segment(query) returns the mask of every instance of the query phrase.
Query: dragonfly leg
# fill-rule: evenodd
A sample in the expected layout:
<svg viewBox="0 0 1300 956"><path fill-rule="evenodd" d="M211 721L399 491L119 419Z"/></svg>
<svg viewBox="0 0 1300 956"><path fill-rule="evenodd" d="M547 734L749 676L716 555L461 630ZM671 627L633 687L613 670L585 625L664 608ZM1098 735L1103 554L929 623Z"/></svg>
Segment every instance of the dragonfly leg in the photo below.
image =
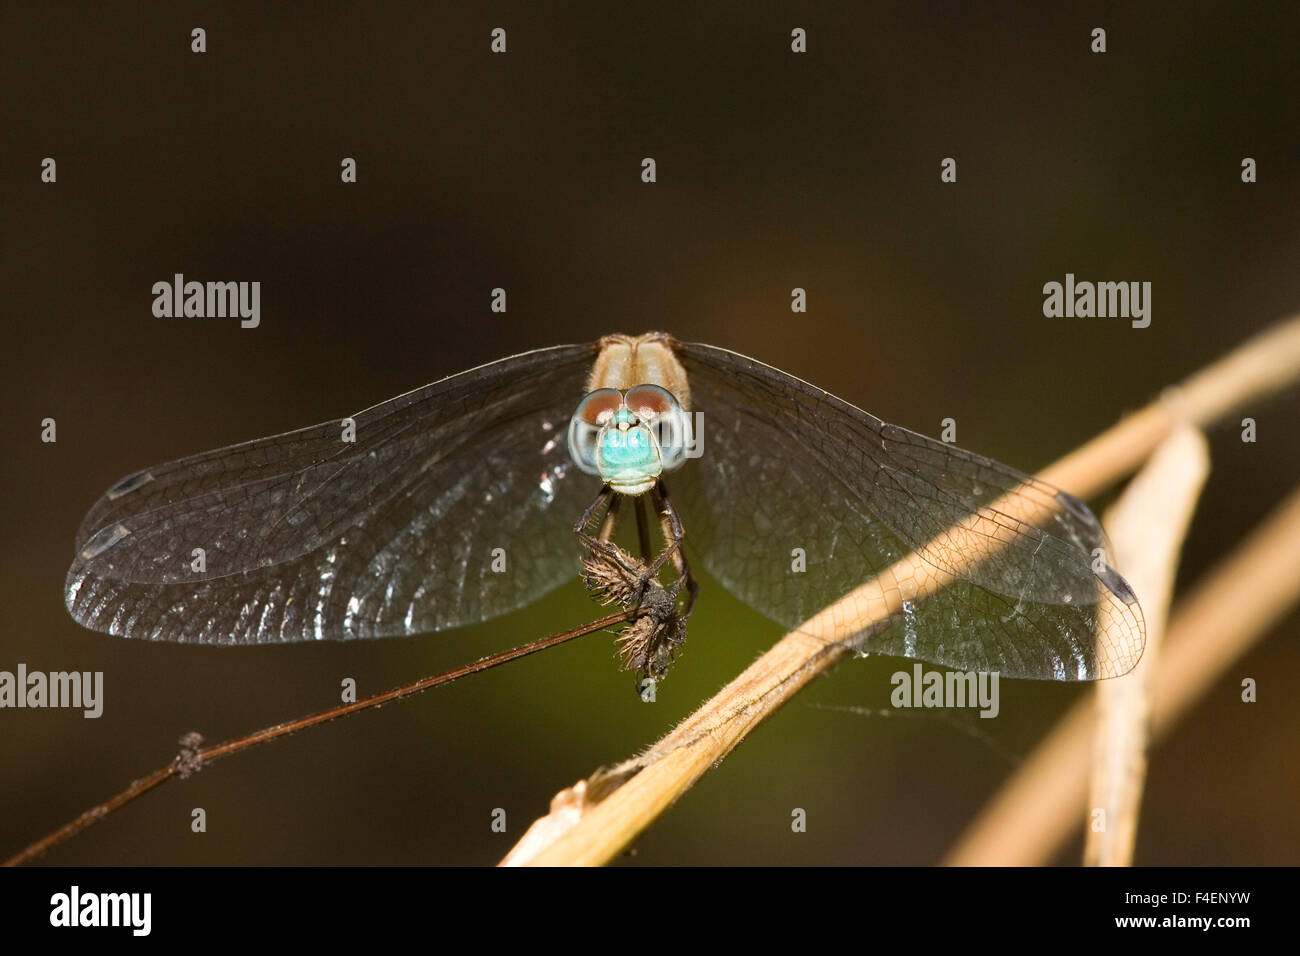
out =
<svg viewBox="0 0 1300 956"><path fill-rule="evenodd" d="M641 558L643 562L650 562L652 555L652 547L643 496L638 496L635 500L635 509Z"/></svg>
<svg viewBox="0 0 1300 956"><path fill-rule="evenodd" d="M594 554L601 554L634 580L640 580L643 566L628 563L620 549L609 540L613 532L621 495L617 495L609 486L605 485L574 526L573 531L580 541ZM605 509L598 535L593 537L586 529L603 505Z"/></svg>
<svg viewBox="0 0 1300 956"><path fill-rule="evenodd" d="M585 510L573 527L573 531L580 536L585 534L585 530L601 507L607 504L610 498L614 494L609 485L604 485L593 501Z"/></svg>
<svg viewBox="0 0 1300 956"><path fill-rule="evenodd" d="M622 496L615 494L610 501L601 524L597 539L603 543L609 543L613 533L617 516L622 500Z"/></svg>
<svg viewBox="0 0 1300 956"><path fill-rule="evenodd" d="M664 558L671 556L678 578L669 589L669 594L675 601L684 585L688 593L687 605L681 617L684 622L692 614L698 595L699 587L691 572L682 544L685 532L680 517L672 503L665 485L660 481L654 489L656 507L660 515L661 525L665 539L670 545L655 565L656 569L662 565Z"/></svg>

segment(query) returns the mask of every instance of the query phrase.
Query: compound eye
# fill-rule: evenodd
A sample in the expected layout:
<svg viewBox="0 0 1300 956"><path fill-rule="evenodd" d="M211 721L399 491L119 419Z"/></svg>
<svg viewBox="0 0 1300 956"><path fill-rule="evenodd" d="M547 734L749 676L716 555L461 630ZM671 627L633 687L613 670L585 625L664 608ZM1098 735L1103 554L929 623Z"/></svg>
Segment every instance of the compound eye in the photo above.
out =
<svg viewBox="0 0 1300 956"><path fill-rule="evenodd" d="M597 446L601 429L612 420L622 404L622 394L616 390L607 388L595 390L583 398L570 419L568 441L571 458L582 471L594 475L599 474L597 459Z"/></svg>
<svg viewBox="0 0 1300 956"><path fill-rule="evenodd" d="M654 385L639 385L627 391L625 401L628 408L640 421L647 423L660 416L680 409L680 405L674 396L664 388Z"/></svg>
<svg viewBox="0 0 1300 956"><path fill-rule="evenodd" d="M623 403L623 396L617 389L603 388L592 392L583 398L573 416L588 425L601 426L614 416Z"/></svg>
<svg viewBox="0 0 1300 956"><path fill-rule="evenodd" d="M692 438L690 417L673 395L664 388L654 385L639 385L628 391L625 397L627 408L653 433L661 451L664 471L675 469L685 461Z"/></svg>

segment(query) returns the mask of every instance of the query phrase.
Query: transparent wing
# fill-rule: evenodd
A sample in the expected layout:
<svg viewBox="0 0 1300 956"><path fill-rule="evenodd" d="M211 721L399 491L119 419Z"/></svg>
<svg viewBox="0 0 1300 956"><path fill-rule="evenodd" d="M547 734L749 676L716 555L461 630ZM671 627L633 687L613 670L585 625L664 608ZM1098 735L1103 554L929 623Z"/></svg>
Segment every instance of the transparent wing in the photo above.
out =
<svg viewBox="0 0 1300 956"><path fill-rule="evenodd" d="M73 618L89 628L129 637L215 644L247 644L405 635L473 623L526 604L579 572L570 527L598 489L569 463L565 436L569 417L582 394L595 347L577 344L534 351L463 372L355 414L353 442L343 419L186 458L123 478L99 500L81 526L64 596Z"/></svg>
<svg viewBox="0 0 1300 956"><path fill-rule="evenodd" d="M1100 525L1086 506L1071 496L986 458L888 424L792 376L736 353L701 344L679 344L679 355L690 379L693 409L703 416L703 453L668 479L686 527L686 544L711 573L742 600L785 626L825 637L862 640L867 651L925 660L963 670L999 670L1004 676L1062 680L1093 679L1127 673L1144 651L1144 625L1138 601L1120 575L1102 563L1094 573L1094 548L1107 549ZM815 615L852 591L856 596L831 617ZM875 578L875 588L858 587Z"/></svg>

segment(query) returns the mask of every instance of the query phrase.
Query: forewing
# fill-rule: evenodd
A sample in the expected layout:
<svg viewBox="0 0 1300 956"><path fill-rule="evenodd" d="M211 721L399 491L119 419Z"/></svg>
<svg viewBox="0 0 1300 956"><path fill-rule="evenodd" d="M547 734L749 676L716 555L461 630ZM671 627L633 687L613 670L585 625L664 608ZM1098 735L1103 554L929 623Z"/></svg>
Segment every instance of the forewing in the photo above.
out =
<svg viewBox="0 0 1300 956"><path fill-rule="evenodd" d="M598 488L568 463L567 421L583 390L594 346L576 345L538 350L460 373L353 415L352 442L344 419L209 452L139 472L115 484L91 510L77 535L77 553L67 579L65 599L72 616L86 627L124 636L215 644L245 644L403 635L473 623L526 604L578 572L570 527Z"/></svg>
<svg viewBox="0 0 1300 956"><path fill-rule="evenodd" d="M1144 648L1144 626L1137 600L1121 577L1104 563L1094 572L1094 548L1107 549L1099 523L1079 500L991 460L886 423L810 384L746 357L705 344L679 344L679 355L690 379L693 409L703 415L703 452L669 479L686 525L686 542L713 575L746 603L793 630L871 578L898 594L900 611L882 623L851 606L836 621L836 633L865 639L864 650L924 660L963 670L997 670L1005 676L1061 680L1092 679L1125 673L1135 665ZM952 582L941 591L914 601L910 579L897 571L911 554Z"/></svg>

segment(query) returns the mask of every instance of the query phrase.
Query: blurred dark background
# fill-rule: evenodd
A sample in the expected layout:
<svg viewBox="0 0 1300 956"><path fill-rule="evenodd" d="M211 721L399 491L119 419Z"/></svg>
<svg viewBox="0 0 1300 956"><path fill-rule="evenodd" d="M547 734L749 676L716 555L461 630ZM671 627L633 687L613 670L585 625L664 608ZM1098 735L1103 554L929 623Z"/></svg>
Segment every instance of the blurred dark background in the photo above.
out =
<svg viewBox="0 0 1300 956"><path fill-rule="evenodd" d="M477 627L409 640L232 650L147 645L84 631L66 616L61 591L80 518L111 482L146 465L346 414L447 374L532 347L657 328L753 354L900 424L934 435L951 415L961 444L1029 471L1042 467L1300 304L1300 165L1295 4L991 5L662 5L272 5L236 12L211 4L127 8L89 4L10 5L2 19L4 393L0 669L104 670L108 703L99 721L68 711L0 711L0 854L8 855L166 760L191 728L217 741L330 705L347 675L367 694L588 619L593 613L577 581L526 610ZM708 581L686 652L651 707L637 701L605 635L225 761L132 805L48 856L48 863L494 863L562 786L645 747L782 634ZM1001 719L966 725L932 717L862 717L830 707L885 707L894 660L850 662L793 701L660 820L627 860L644 863L933 863L1082 688L1005 682ZM1295 614L1227 673L1153 756L1136 858L1140 863L1296 863L1300 701L1290 691L1300 658ZM1184 587L1216 563L1296 482L1296 393L1257 409L1259 443L1243 445L1233 424L1212 434L1213 471L1183 559ZM262 327L243 331L234 319L155 319L150 286L178 272L197 280L261 280ZM1069 271L1083 279L1152 281L1153 323L1042 317L1042 285ZM1243 676L1260 681L1260 703L1238 701ZM339 183L341 158L358 159L359 183ZM489 54L489 31L508 30L508 54ZM792 287L808 290L808 315L791 316ZM488 311L494 286L508 289L508 314ZM189 832L193 806L208 810L208 833ZM792 28L807 29L809 53L790 53ZM791 808L808 810L808 833L791 834ZM958 183L940 183L939 162L957 158ZM43 157L57 159L58 184L39 182ZM206 28L208 53L190 53L191 28ZM1109 53L1088 51L1095 26L1107 29ZM58 420L58 444L38 440L45 416ZM1258 160L1259 183L1240 182L1244 156ZM645 156L658 160L658 183L639 181ZM508 834L489 830L496 807L508 812ZM1078 840L1057 861L1079 860Z"/></svg>

